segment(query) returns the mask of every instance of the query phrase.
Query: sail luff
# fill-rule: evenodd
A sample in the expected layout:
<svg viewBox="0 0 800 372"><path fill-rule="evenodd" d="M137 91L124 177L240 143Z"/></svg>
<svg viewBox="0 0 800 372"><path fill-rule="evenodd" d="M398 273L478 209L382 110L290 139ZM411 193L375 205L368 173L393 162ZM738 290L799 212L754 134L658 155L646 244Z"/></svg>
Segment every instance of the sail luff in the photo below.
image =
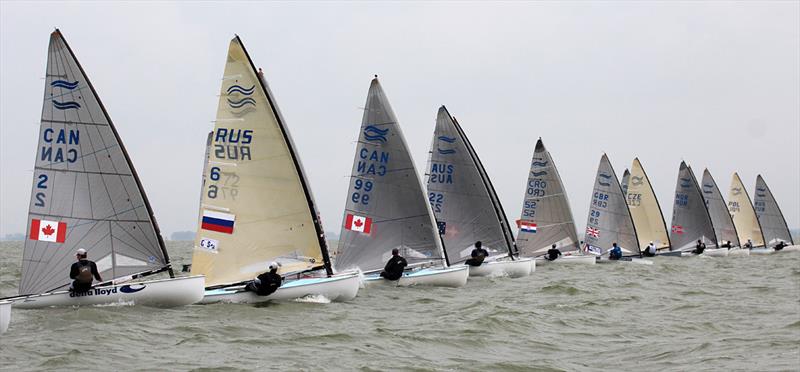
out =
<svg viewBox="0 0 800 372"><path fill-rule="evenodd" d="M450 117L455 128L464 142L469 153L481 177L484 187L492 202L493 208L501 227L507 246L509 256L512 257L517 253L513 235L511 232L508 220L494 188L483 165L465 133L456 119L450 115L446 108L442 106Z"/></svg>

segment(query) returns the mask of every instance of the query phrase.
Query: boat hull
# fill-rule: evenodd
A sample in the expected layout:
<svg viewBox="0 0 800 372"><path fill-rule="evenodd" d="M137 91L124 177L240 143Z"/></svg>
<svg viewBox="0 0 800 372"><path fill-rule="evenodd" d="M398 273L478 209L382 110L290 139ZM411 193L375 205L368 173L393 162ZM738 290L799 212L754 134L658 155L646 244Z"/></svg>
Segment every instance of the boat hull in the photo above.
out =
<svg viewBox="0 0 800 372"><path fill-rule="evenodd" d="M508 276L514 278L529 276L534 268L531 258L522 258L515 260L508 260L485 262L479 266L469 266L469 277L483 277L488 276L492 277L501 276Z"/></svg>
<svg viewBox="0 0 800 372"><path fill-rule="evenodd" d="M775 252L789 252L800 251L800 245L790 245L792 246L787 246L780 250Z"/></svg>
<svg viewBox="0 0 800 372"><path fill-rule="evenodd" d="M0 302L0 334L5 333L8 329L11 317L11 312L12 302L8 301Z"/></svg>
<svg viewBox="0 0 800 372"><path fill-rule="evenodd" d="M535 261L540 265L563 264L578 264L595 265L597 260L595 255L571 255L569 256L562 256L552 261L548 260L543 257L537 257Z"/></svg>
<svg viewBox="0 0 800 372"><path fill-rule="evenodd" d="M414 286L430 286L453 287L461 287L465 285L470 272L466 266L454 266L446 268L427 268L405 273L399 280L391 281L382 278L377 274L368 275L364 277L364 286L382 285L399 286L403 287Z"/></svg>
<svg viewBox="0 0 800 372"><path fill-rule="evenodd" d="M684 256L685 255L683 254L688 252L678 251L666 251L664 252L660 252L656 253L656 256L661 257L680 257Z"/></svg>
<svg viewBox="0 0 800 372"><path fill-rule="evenodd" d="M712 257L725 257L729 255L729 249L725 248L711 249L707 248L703 252L704 255Z"/></svg>
<svg viewBox="0 0 800 372"><path fill-rule="evenodd" d="M270 301L289 301L312 296L321 296L331 301L343 302L351 300L356 297L360 283L359 275L356 271L322 278L304 278L286 282L273 293L267 296L261 296L249 291L245 291L243 285L227 287L205 291L201 304L209 304L222 302L227 303L258 303Z"/></svg>
<svg viewBox="0 0 800 372"><path fill-rule="evenodd" d="M616 263L631 264L652 265L653 261L646 259L635 257L624 257L619 260L610 260L606 258L597 259L597 264L611 264Z"/></svg>
<svg viewBox="0 0 800 372"><path fill-rule="evenodd" d="M202 299L205 282L205 277L200 275L139 282L127 283L96 287L87 292L77 294L67 291L63 291L13 298L13 306L18 308L27 309L67 306L87 306L120 304L125 305L136 305L167 308L192 304Z"/></svg>
<svg viewBox="0 0 800 372"><path fill-rule="evenodd" d="M750 250L750 255L767 255L772 254L776 252L773 248L753 248L751 249Z"/></svg>
<svg viewBox="0 0 800 372"><path fill-rule="evenodd" d="M729 251L728 256L739 257L745 256L749 256L750 255L750 251L749 249L735 248L730 248Z"/></svg>

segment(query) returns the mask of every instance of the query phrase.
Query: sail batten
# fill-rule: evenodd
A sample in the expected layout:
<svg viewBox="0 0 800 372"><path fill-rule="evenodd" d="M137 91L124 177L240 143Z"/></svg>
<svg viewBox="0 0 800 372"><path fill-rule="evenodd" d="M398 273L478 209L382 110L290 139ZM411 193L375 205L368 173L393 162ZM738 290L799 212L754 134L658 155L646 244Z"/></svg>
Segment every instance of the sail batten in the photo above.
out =
<svg viewBox="0 0 800 372"><path fill-rule="evenodd" d="M613 243L617 243L625 254L640 256L641 254L637 232L622 189L608 157L604 154L601 158L596 177L591 200L586 233L584 238L587 250L596 254L604 254L611 248Z"/></svg>
<svg viewBox="0 0 800 372"><path fill-rule="evenodd" d="M728 210L730 214L737 231L740 243L745 244L750 239L754 248L766 245L764 239L761 227L751 200L738 174L739 173L733 173L728 199Z"/></svg>
<svg viewBox="0 0 800 372"><path fill-rule="evenodd" d="M626 199L636 230L640 246L647 246L651 240L656 246L657 250L665 250L670 248L670 242L662 212L656 196L649 179L639 159L635 158L631 167L629 176L625 190Z"/></svg>
<svg viewBox="0 0 800 372"><path fill-rule="evenodd" d="M794 244L791 234L783 214L773 194L761 175L758 175L756 181L756 189L754 195L754 204L757 217L761 227L766 245L772 247L776 245L781 241L790 245Z"/></svg>
<svg viewBox="0 0 800 372"><path fill-rule="evenodd" d="M572 213L562 180L552 157L540 138L537 142L532 156L530 169L526 185L521 215L517 223L519 230L516 242L522 256L539 256L545 254L553 243L564 253L579 250L579 243Z"/></svg>
<svg viewBox="0 0 800 372"><path fill-rule="evenodd" d="M20 288L20 294L33 294L64 287L69 283L69 268L77 248L87 249L90 259L100 263L99 269L103 278L114 278L161 269L169 266L169 258L151 207L134 167L120 137L98 95L60 31L56 30L50 37L45 89L28 219L28 239L25 243Z"/></svg>
<svg viewBox="0 0 800 372"><path fill-rule="evenodd" d="M335 267L340 270L358 268L366 272L380 270L391 256L392 249L397 248L410 264L432 261L445 264L447 259L430 205L399 124L379 81L375 77L370 84L355 152L344 212Z"/></svg>

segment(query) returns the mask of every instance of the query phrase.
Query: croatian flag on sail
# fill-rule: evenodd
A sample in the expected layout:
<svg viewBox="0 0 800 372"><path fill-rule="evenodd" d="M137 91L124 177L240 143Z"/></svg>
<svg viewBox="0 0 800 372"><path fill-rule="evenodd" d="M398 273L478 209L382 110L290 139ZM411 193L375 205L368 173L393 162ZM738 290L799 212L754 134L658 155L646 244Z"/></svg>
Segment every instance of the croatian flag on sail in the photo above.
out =
<svg viewBox="0 0 800 372"><path fill-rule="evenodd" d="M673 225L672 228L672 232L676 233L677 234L683 234L683 229L682 225Z"/></svg>
<svg viewBox="0 0 800 372"><path fill-rule="evenodd" d="M59 221L50 221L46 220L32 219L29 238L32 240L44 241L60 243L64 243L65 241L67 224Z"/></svg>
<svg viewBox="0 0 800 372"><path fill-rule="evenodd" d="M591 236L597 238L599 237L599 230L594 228L588 227L587 228L586 233Z"/></svg>
<svg viewBox="0 0 800 372"><path fill-rule="evenodd" d="M355 215L351 214L347 214L345 224L345 228L352 231L361 232L365 234L370 234L371 230L372 223L372 219L368 217Z"/></svg>
<svg viewBox="0 0 800 372"><path fill-rule="evenodd" d="M521 232L536 233L537 231L537 226L535 222L522 220L517 220L518 227L519 227Z"/></svg>
<svg viewBox="0 0 800 372"><path fill-rule="evenodd" d="M235 215L231 214L207 210L204 210L202 219L201 228L207 230L229 234L233 234Z"/></svg>

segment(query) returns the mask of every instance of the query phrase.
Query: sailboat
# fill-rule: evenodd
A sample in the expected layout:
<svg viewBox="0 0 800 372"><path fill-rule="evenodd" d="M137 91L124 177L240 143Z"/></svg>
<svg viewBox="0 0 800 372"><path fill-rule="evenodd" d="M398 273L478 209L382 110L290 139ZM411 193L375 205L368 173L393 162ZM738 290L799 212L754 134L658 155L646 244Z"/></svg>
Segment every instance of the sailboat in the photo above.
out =
<svg viewBox="0 0 800 372"><path fill-rule="evenodd" d="M719 255L726 256L728 250L709 248L713 245L719 247L711 217L707 208L700 189L691 167L682 161L679 168L679 172L676 186L671 226L670 240L674 251L687 253L695 248L698 240L708 245L703 254L711 256Z"/></svg>
<svg viewBox="0 0 800 372"><path fill-rule="evenodd" d="M596 260L595 255L585 255L581 254L577 233L569 202L561 179L553 159L539 138L536 143L527 180L521 215L517 223L519 230L516 243L522 257L536 257L535 261L540 264L551 263L572 263L595 264ZM544 256L553 244L562 252L562 256L552 261L545 259Z"/></svg>
<svg viewBox="0 0 800 372"><path fill-rule="evenodd" d="M763 233L750 198L738 174L739 173L733 173L728 199L728 210L730 214L737 231L739 240L743 248L749 248L750 254L766 254L774 252L774 250L764 248L765 244ZM750 246L748 247L748 240Z"/></svg>
<svg viewBox="0 0 800 372"><path fill-rule="evenodd" d="M262 73L256 68L238 35L230 41L221 87L216 120L205 170L198 226L192 260L192 272L206 275L207 288L201 303L231 302L236 303L255 303L267 301L291 300L312 296L322 296L331 301L348 301L357 295L360 281L357 271L334 275L323 229L307 179L288 129ZM278 290L267 296L260 296L243 288L256 276L266 271L273 260L281 266L278 273L287 279Z"/></svg>
<svg viewBox="0 0 800 372"><path fill-rule="evenodd" d="M28 216L28 238L25 242L19 291L20 295L9 299L18 308L37 308L55 306L97 305L116 303L167 307L186 305L201 300L204 276L174 278L167 251L145 192L116 129L84 71L59 30L55 30L50 37L45 90L30 206ZM68 291L71 281L69 271L78 248L86 249L89 259L95 261L101 276L112 280L97 284L87 292ZM168 272L171 278L136 282L129 281L162 272Z"/></svg>
<svg viewBox="0 0 800 372"><path fill-rule="evenodd" d="M641 253L637 233L633 220L620 184L607 155L603 154L600 161L593 190L584 241L585 241L585 253L597 255L599 263L616 262L630 262L646 264L653 264L650 260L641 259ZM615 241L622 250L623 254L623 260L613 260L603 259Z"/></svg>
<svg viewBox="0 0 800 372"><path fill-rule="evenodd" d="M621 181L621 185L623 192L623 194L627 194L630 175L630 171L626 168L623 173L622 179Z"/></svg>
<svg viewBox="0 0 800 372"><path fill-rule="evenodd" d="M711 219L717 241L719 247L730 244L730 248L725 248L713 254L720 255L734 255L745 256L750 254L749 250L744 250L740 248L740 244L737 232L732 217L717 185L709 170L705 168L702 181L702 187L703 197ZM703 254L710 254L707 247Z"/></svg>
<svg viewBox="0 0 800 372"><path fill-rule="evenodd" d="M669 251L671 246L666 226L661 209L656 196L649 179L638 158L634 158L631 169L626 194L626 199L636 230L640 247L644 247L648 246L650 242L654 243L658 252Z"/></svg>
<svg viewBox="0 0 800 372"><path fill-rule="evenodd" d="M12 301L0 301L0 334L5 333L8 329L11 318L11 313Z"/></svg>
<svg viewBox="0 0 800 372"><path fill-rule="evenodd" d="M427 181L428 199L435 216L439 232L444 242L444 246L451 265L463 264L469 258L476 242L481 241L483 246L491 253L481 266L469 266L470 276L493 276L506 275L512 277L520 277L529 275L533 268L533 260L529 258L519 259L515 257L516 248L507 218L485 170L469 140L460 125L449 113L445 106L441 106L438 111L436 124L429 154Z"/></svg>
<svg viewBox="0 0 800 372"><path fill-rule="evenodd" d="M762 229L766 246L772 248L781 241L789 245L781 249L781 252L800 250L800 245L795 245L787 224L779 206L772 193L761 175L758 175L756 181L756 189L754 197L754 204L757 217Z"/></svg>
<svg viewBox="0 0 800 372"><path fill-rule="evenodd" d="M361 269L365 274L364 284L368 285L381 282L399 286L424 285L459 287L466 284L469 271L465 265L450 266L431 207L412 159L397 119L376 76L370 85L359 134L347 196L335 267L345 269ZM409 264L408 269L398 281L387 281L378 275L396 247Z"/></svg>

